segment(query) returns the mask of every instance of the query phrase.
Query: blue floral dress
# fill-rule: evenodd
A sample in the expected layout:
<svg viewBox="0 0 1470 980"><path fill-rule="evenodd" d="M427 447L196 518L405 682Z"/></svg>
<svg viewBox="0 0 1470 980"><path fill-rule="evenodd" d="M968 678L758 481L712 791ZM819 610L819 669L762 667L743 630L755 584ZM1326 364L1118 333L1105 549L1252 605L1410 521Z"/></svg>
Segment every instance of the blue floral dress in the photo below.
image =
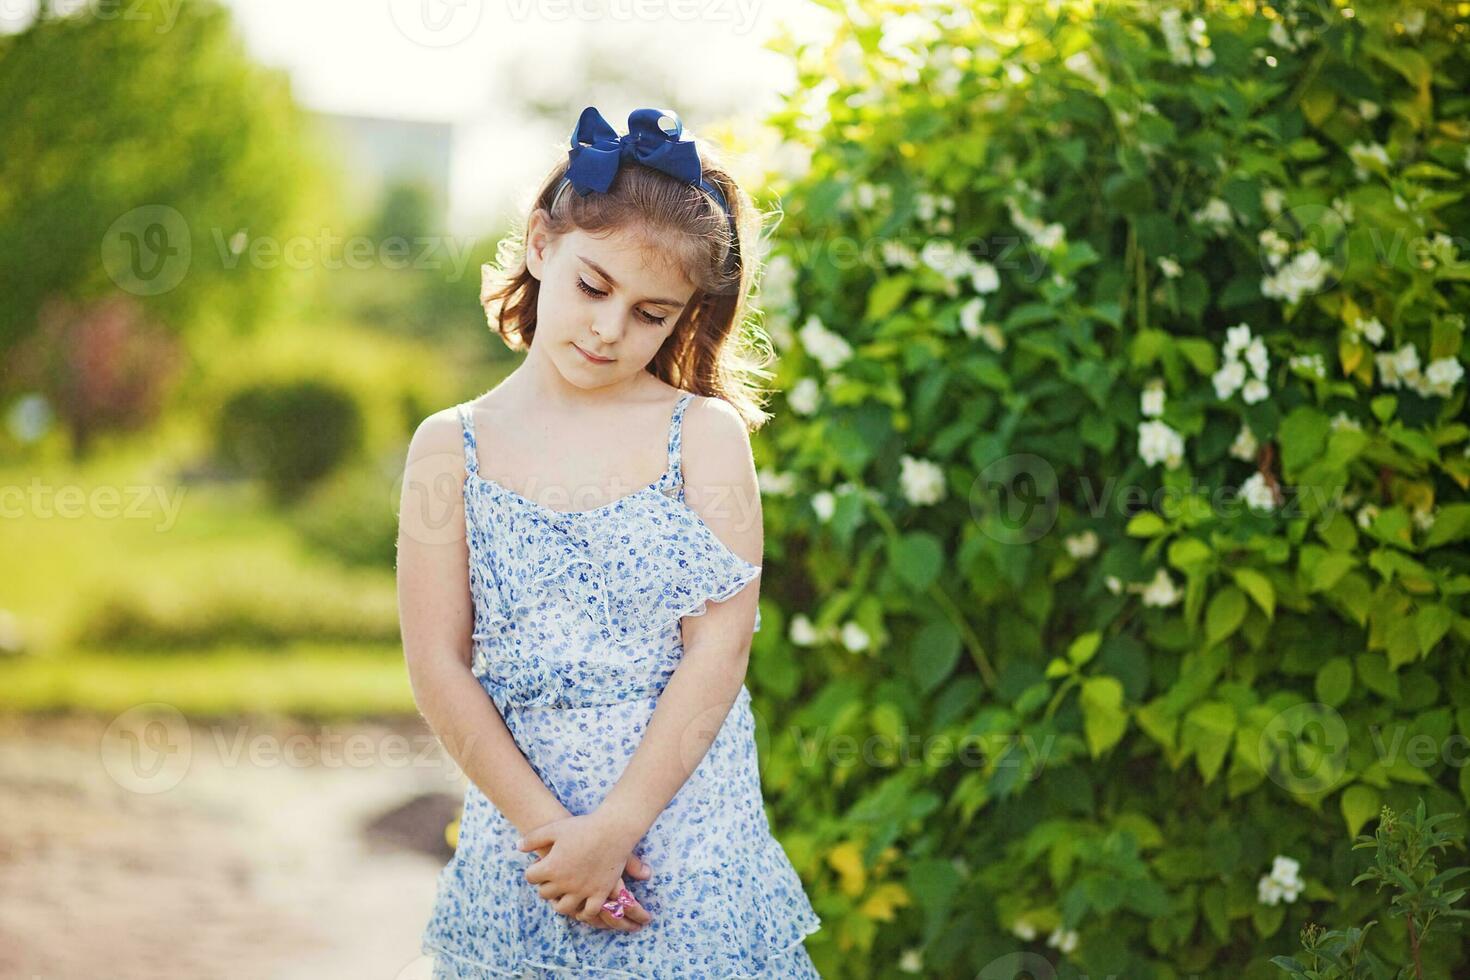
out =
<svg viewBox="0 0 1470 980"><path fill-rule="evenodd" d="M681 617L704 614L707 602L731 598L762 571L733 553L684 500L680 463L682 417L694 394L680 395L670 422L667 469L653 484L590 511L555 511L481 476L469 403L458 405L465 452L464 496L474 617L472 669L532 767L573 815L594 811L621 775L683 653ZM423 952L434 957L434 980L567 977L720 980L727 978L818 978L802 940L822 925L787 855L771 833L762 798L749 690L743 685L707 754L633 850L654 869L647 881L625 876L627 887L653 919L632 933L603 929L560 914L523 875L539 854L514 850L519 832L471 781L466 789L457 852L438 875L436 903L422 938Z"/></svg>

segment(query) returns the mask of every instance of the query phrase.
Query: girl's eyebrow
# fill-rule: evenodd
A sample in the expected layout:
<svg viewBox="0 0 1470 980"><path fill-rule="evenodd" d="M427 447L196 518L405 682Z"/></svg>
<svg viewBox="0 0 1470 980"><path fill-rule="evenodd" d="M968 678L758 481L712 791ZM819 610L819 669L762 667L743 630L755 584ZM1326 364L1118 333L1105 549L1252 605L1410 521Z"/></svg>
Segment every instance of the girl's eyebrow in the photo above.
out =
<svg viewBox="0 0 1470 980"><path fill-rule="evenodd" d="M584 256L578 255L579 259L590 267L600 276L615 288L619 285L615 279L596 263ZM667 306L680 309L684 307L685 303L672 299L649 299L644 301L653 305Z"/></svg>

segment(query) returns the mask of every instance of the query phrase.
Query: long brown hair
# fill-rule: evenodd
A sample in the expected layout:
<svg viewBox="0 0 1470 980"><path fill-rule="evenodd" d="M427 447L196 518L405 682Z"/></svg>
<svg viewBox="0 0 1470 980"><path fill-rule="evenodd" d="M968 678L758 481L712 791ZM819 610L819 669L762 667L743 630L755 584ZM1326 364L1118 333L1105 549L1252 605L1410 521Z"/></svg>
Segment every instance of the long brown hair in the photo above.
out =
<svg viewBox="0 0 1470 980"><path fill-rule="evenodd" d="M755 277L764 216L726 170L708 140L698 140L704 179L718 188L732 208L735 230L717 202L703 191L652 168L624 161L607 192L582 196L563 182L569 161L564 154L542 182L526 219L498 243L496 262L483 264L481 300L490 325L512 350L528 350L534 338L540 282L527 269L525 238L532 214L541 209L548 213L547 227L554 236L578 229L592 234L612 229L636 230L655 251L682 271L696 289L665 343L649 363L647 371L672 386L728 401L740 414L751 431L769 421L755 377L772 375L765 368L774 358L768 341L749 318L748 297Z"/></svg>

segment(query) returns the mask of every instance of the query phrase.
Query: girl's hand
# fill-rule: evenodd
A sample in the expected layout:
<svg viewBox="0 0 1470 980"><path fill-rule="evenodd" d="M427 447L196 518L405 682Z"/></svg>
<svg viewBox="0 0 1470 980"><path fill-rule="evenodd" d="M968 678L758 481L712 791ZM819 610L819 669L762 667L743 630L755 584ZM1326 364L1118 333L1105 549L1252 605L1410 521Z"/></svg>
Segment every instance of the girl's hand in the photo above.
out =
<svg viewBox="0 0 1470 980"><path fill-rule="evenodd" d="M616 931L635 932L651 921L651 913L640 904L636 904L635 898L635 905L624 908L624 914L621 918L613 916L607 909L600 909L600 914L588 922L591 925ZM623 874L625 879L647 880L652 875L652 867L630 853ZM609 900L614 899L619 892L616 888ZM549 853L550 847L536 849ZM581 916L577 917L582 921L589 921ZM621 879L619 885L624 883Z"/></svg>
<svg viewBox="0 0 1470 980"><path fill-rule="evenodd" d="M525 851L549 848L549 852L529 866L525 873L526 881L538 885L539 894L550 901L558 912L587 922L604 921L602 903L617 897L621 873L631 865L635 871L643 863L629 853L631 846L614 827L594 813L567 817L549 822L526 834L518 844L518 849ZM610 922L617 925L623 921L609 917Z"/></svg>

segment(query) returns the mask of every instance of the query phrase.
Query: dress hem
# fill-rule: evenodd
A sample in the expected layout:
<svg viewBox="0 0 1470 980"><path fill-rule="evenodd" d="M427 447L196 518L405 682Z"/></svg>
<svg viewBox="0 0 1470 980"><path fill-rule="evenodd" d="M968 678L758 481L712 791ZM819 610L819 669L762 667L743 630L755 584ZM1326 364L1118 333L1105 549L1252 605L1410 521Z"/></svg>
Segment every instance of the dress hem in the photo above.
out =
<svg viewBox="0 0 1470 980"><path fill-rule="evenodd" d="M583 977L629 978L633 980L657 980L654 975L632 973L622 970L607 968L570 967L525 959L519 961L515 970L497 967L457 953L431 940L424 940L420 952L426 955L444 956L477 969L488 971L501 976L520 978L527 967L574 974ZM774 956L784 956L802 946L808 937L820 931L824 924L820 916L813 912L814 919L802 925L803 934L787 946L777 951ZM768 974L729 973L711 980L763 980Z"/></svg>

